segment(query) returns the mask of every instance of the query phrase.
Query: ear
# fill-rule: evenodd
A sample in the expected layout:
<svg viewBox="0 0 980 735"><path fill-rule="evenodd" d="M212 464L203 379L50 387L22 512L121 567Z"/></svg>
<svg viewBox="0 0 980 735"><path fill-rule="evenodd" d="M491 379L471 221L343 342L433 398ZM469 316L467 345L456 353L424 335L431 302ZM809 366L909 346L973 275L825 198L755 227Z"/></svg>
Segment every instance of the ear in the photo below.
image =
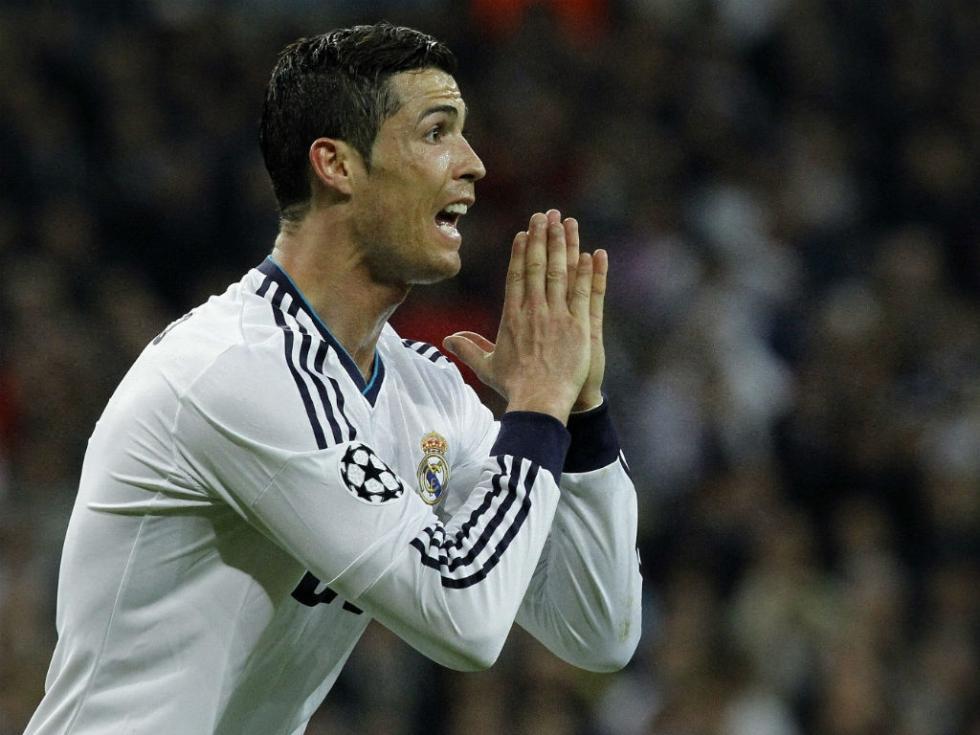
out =
<svg viewBox="0 0 980 735"><path fill-rule="evenodd" d="M351 147L343 141L327 138L317 138L311 145L309 152L309 159L314 176L324 186L335 195L346 197L350 196L352 192L352 176L356 176L358 167L363 168L360 155Z"/></svg>

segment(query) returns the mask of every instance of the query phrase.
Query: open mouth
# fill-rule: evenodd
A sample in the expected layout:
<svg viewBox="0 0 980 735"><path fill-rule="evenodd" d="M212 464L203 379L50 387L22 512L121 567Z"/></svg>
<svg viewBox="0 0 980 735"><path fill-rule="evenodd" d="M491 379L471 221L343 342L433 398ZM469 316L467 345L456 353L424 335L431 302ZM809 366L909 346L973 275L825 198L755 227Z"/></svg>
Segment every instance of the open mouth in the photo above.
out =
<svg viewBox="0 0 980 735"><path fill-rule="evenodd" d="M449 205L435 215L435 220L437 227L448 235L455 237L459 235L457 227L461 217L466 214L468 210L468 205L458 202Z"/></svg>

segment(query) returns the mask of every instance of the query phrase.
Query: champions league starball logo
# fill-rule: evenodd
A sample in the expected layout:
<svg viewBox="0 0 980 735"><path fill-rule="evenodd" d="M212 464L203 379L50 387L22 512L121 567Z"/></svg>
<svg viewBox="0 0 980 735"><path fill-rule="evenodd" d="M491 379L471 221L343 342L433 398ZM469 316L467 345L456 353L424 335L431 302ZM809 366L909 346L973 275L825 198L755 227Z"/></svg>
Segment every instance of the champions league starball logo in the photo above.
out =
<svg viewBox="0 0 980 735"><path fill-rule="evenodd" d="M420 443L424 456L418 466L417 475L419 486L419 495L428 505L434 505L440 501L448 485L450 474L450 468L445 456L448 449L448 442L439 434L435 432L430 432L423 437Z"/></svg>
<svg viewBox="0 0 980 735"><path fill-rule="evenodd" d="M348 447L340 464L341 474L348 489L356 498L369 504L376 505L392 501L400 497L404 491L404 487L394 472L367 446L359 442L355 442Z"/></svg>

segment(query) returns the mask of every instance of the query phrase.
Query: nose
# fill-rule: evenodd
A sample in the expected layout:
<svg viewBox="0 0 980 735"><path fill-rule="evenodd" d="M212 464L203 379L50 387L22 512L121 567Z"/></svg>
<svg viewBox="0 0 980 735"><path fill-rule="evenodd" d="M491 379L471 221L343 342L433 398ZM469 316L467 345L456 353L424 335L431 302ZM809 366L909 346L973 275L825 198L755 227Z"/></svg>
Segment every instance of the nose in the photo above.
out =
<svg viewBox="0 0 980 735"><path fill-rule="evenodd" d="M462 149L458 178L464 179L473 182L480 180L485 176L486 172L485 166L468 141L463 138L462 145Z"/></svg>

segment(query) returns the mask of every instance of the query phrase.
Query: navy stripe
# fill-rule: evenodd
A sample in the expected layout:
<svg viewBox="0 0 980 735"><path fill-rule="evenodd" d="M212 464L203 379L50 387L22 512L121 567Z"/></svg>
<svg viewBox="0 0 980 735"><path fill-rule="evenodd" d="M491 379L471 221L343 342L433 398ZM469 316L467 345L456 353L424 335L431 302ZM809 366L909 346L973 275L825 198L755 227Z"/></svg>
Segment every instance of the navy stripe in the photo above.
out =
<svg viewBox="0 0 980 735"><path fill-rule="evenodd" d="M437 347L428 343L416 340L402 339L403 345L408 348L427 358L433 363L437 363L440 359L450 363L449 358L444 355Z"/></svg>
<svg viewBox="0 0 980 735"><path fill-rule="evenodd" d="M438 570L441 568L438 560L428 556L425 545L420 539L416 537L410 543L410 545L419 551L421 555L420 562L427 567Z"/></svg>
<svg viewBox="0 0 980 735"><path fill-rule="evenodd" d="M329 345L321 340L312 361L313 369L310 368L310 355L313 337L297 319L296 325L302 340L300 351L300 366L313 382L329 425L335 444L344 441L342 429L335 416L323 378L330 382L340 415L347 427L347 440L353 439L357 434L344 411L344 401L342 392L336 380L322 372ZM273 298L274 305L281 307L284 291L280 290ZM298 309L298 302L293 300L289 309L285 311L294 317ZM281 326L285 329L289 329L284 320Z"/></svg>
<svg viewBox="0 0 980 735"><path fill-rule="evenodd" d="M269 288L273 282L272 277L266 276L262 283L257 290L256 294L261 297L264 297Z"/></svg>
<svg viewBox="0 0 980 735"><path fill-rule="evenodd" d="M321 336L337 353L341 364L357 387L359 392L364 392L368 385L353 359L343 346L332 334L313 309L308 304L302 294L289 277L272 258L268 257L256 268L262 274L276 282L280 290L289 293L297 310L301 309L307 314ZM371 393L375 399L381 385L380 375L378 375ZM376 360L379 365L380 359L376 351ZM375 400L369 399L373 406Z"/></svg>
<svg viewBox="0 0 980 735"><path fill-rule="evenodd" d="M285 354L287 365L299 391L319 449L325 449L327 445L323 430L316 413L312 398L306 385L293 363L292 355L293 343L293 333L287 326L280 310L274 302L272 308L276 323L284 333Z"/></svg>
<svg viewBox="0 0 980 735"><path fill-rule="evenodd" d="M530 511L531 505L530 488L536 478L538 467L535 463L531 463L524 484L527 491L524 501L518 514L496 548L492 556L486 561L481 569L469 577L461 579L442 579L442 585L448 588L459 589L471 586L483 580L496 565L508 547L510 543L520 530Z"/></svg>
<svg viewBox="0 0 980 735"><path fill-rule="evenodd" d="M492 478L492 484L495 492L486 494L483 503L476 509L472 512L470 517L461 527L455 537L456 543L460 543L468 534L471 528L477 524L484 513L490 508L493 498L499 494L500 488L499 480L506 472L506 468L504 460L502 456L498 456L497 460L500 472Z"/></svg>
<svg viewBox="0 0 980 735"><path fill-rule="evenodd" d="M525 493L525 497L517 514L492 554L473 574L459 579L448 577L443 572L444 567L451 571L469 561L455 559L450 563L446 554L441 552L438 559L431 556L420 538L413 539L410 545L418 550L421 555L420 562L427 567L440 570L442 587L460 589L474 585L484 579L500 560L511 542L520 530L529 513L531 505L530 491L536 479L538 471L538 464L528 461L528 470L522 483ZM470 560L485 547L494 531L499 525L517 496L517 483L523 462L520 458L515 458L517 465L516 471L512 471L508 484L511 494L507 502L507 509L495 516L477 543L480 547L466 556ZM444 534L444 528L441 523L434 529L425 529L434 544L438 535ZM496 475L494 485L495 492L500 490L499 480L502 475ZM457 533L455 543L449 545L454 547L460 538ZM444 538L439 546L445 546ZM440 552L446 551L440 547Z"/></svg>
<svg viewBox="0 0 980 735"><path fill-rule="evenodd" d="M334 443L340 443L342 439L340 428L333 415L326 388L319 375L308 367L310 348L312 344L312 336L304 332L301 338L300 360L305 372L310 376L316 388L333 436ZM321 341L321 347L326 348Z"/></svg>
<svg viewBox="0 0 980 735"><path fill-rule="evenodd" d="M472 562L476 554L486 546L493 531L502 521L513 502L513 495L499 508L497 515L488 523L489 533L485 530L466 557L454 557L450 563L448 551L465 548L463 544L470 531L480 520L484 513L491 507L493 500L501 494L500 480L506 471L502 457L497 457L501 472L493 476L492 481L493 491L486 493L482 503L475 509L450 542L445 540L444 527L440 522L423 530L428 535L431 545L437 535L442 536L438 544L440 552L437 561L445 563L448 567L449 571L453 571L459 567ZM519 472L510 475L509 488L513 494L516 490L516 483Z"/></svg>
<svg viewBox="0 0 980 735"><path fill-rule="evenodd" d="M537 475L538 467L534 463L530 463L527 474L523 482L525 490L525 498L518 513L491 556L484 563L481 568L468 577L457 579L443 577L442 584L446 588L461 589L471 586L483 580L496 565L522 526L530 510L531 505L530 490Z"/></svg>
<svg viewBox="0 0 980 735"><path fill-rule="evenodd" d="M491 507L493 499L499 494L500 488L499 480L507 472L503 458L498 455L497 460L500 472L492 477L493 492L487 492L481 504L471 512L470 516L462 525L454 536L453 545L460 545L473 527L479 522L484 513ZM432 538L436 528L442 526L441 521L423 530Z"/></svg>
<svg viewBox="0 0 980 735"><path fill-rule="evenodd" d="M320 342L313 360L313 369L311 372L307 367L307 372L313 377L327 417L335 443L340 443L343 439L341 432L341 428L336 419L330 403L325 384L320 379L322 372L322 367L328 348L325 343ZM312 340L310 335L304 334L304 343ZM303 349L308 349L305 345Z"/></svg>
<svg viewBox="0 0 980 735"><path fill-rule="evenodd" d="M319 370L310 371L309 362L309 356L313 337L297 320L297 327L302 336L300 350L300 367L311 379L317 391L324 413L329 423L334 443L340 443L343 439L340 426L335 417L322 377L327 377L338 399L338 408L348 428L348 439L352 439L355 434L349 420L343 413L343 400L338 383L328 376L323 376ZM321 369L327 347L325 343L320 342L318 352L324 352L323 356L318 354L314 361L315 365L318 361ZM273 305L280 307L285 292L281 290L273 297ZM291 313L298 302L293 301L287 313ZM317 425L322 435L323 429L317 417ZM289 330L284 320L281 325L284 329ZM281 310L277 313L281 316ZM319 447L324 448L329 445Z"/></svg>
<svg viewBox="0 0 980 735"><path fill-rule="evenodd" d="M337 381L332 376L326 375L327 379L333 387L337 401L338 410L341 417L347 425L348 433L348 441L356 438L357 433L355 428L346 416L344 409L345 402L343 394Z"/></svg>
<svg viewBox="0 0 980 735"><path fill-rule="evenodd" d="M315 355L313 359L313 371L309 367L308 352L312 342L312 337L301 324L297 322L297 326L304 336L303 366L305 370L310 376L317 388L326 415L331 427L335 442L348 441L356 438L356 431L344 411L344 397L338 382L332 377L322 372L326 356L330 348L325 342L320 341ZM331 405L323 378L330 383L331 391L337 406L337 411L347 428L347 438L343 437L342 428L337 420Z"/></svg>
<svg viewBox="0 0 980 735"><path fill-rule="evenodd" d="M313 365L315 371L322 374L326 356L328 352L328 349L326 343L321 342L316 354Z"/></svg>
<svg viewBox="0 0 980 735"><path fill-rule="evenodd" d="M443 546L440 550L440 561L445 563L448 571L452 572L461 567L472 563L476 557L488 544L492 535L503 521L516 499L517 484L523 460L517 457L517 466L512 469L508 483L509 495L500 506L495 516L488 522L480 536L465 556L449 559L447 546ZM500 495L500 474L494 477L494 495ZM450 548L456 544L450 544Z"/></svg>

